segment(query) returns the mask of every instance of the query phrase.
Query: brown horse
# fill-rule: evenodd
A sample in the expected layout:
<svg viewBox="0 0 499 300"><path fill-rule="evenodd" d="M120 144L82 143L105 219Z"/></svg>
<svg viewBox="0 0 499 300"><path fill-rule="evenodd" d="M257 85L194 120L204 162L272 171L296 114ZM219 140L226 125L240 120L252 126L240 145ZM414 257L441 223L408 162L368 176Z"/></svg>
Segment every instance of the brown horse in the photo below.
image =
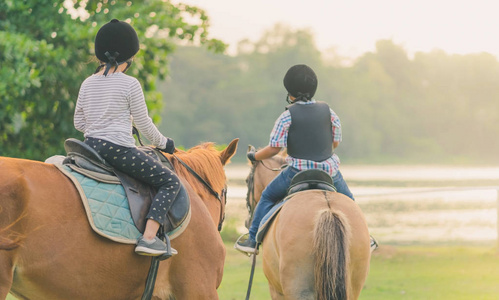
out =
<svg viewBox="0 0 499 300"><path fill-rule="evenodd" d="M89 225L79 194L69 179L53 165L28 160L0 157L0 299L5 299L9 292L21 299L141 299L152 258L134 254L134 246L113 242L96 234ZM222 279L225 254L225 248L217 228L225 201L220 201L175 159L171 160L190 196L192 217L183 234L172 241L172 246L180 252L170 259L160 262L153 299L218 299L217 289ZM215 191L222 191L227 181L223 167L235 153L238 142L237 138L223 151L216 150L212 143L204 143L185 152L177 150L176 155L208 182Z"/></svg>
<svg viewBox="0 0 499 300"><path fill-rule="evenodd" d="M272 299L358 299L368 274L370 259L370 237L365 219L358 205L348 197L336 192L317 190L308 190L296 193L286 202L270 226L263 241L262 248L263 269L268 281ZM249 206L254 207L259 200L263 190L274 177L278 174L285 162L283 156L275 156L270 159L252 163L252 169L247 181Z"/></svg>

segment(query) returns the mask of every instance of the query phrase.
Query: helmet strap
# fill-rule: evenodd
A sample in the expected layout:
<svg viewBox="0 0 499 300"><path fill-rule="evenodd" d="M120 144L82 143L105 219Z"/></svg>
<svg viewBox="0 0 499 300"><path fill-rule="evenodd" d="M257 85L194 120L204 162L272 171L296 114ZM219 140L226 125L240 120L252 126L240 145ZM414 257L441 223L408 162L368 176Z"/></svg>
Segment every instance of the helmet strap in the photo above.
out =
<svg viewBox="0 0 499 300"><path fill-rule="evenodd" d="M116 71L119 65L116 59L119 55L119 52L114 52L112 55L110 52L106 51L105 54L109 61L105 64L105 70L103 74L105 76L107 76L108 73L112 66L113 68L114 66L114 72Z"/></svg>
<svg viewBox="0 0 499 300"><path fill-rule="evenodd" d="M109 62L102 64L99 65L95 71L94 74L98 73L103 68L105 67L106 69L103 75L106 76L111 68L114 66L115 67L113 72L115 72L119 66L125 63L126 63L126 66L122 73L124 73L128 70L131 65L132 65L133 59L130 59L124 62L119 63L118 64L114 58L114 60L113 62ZM108 53L107 51L106 54Z"/></svg>
<svg viewBox="0 0 499 300"><path fill-rule="evenodd" d="M304 101L302 102L307 102L311 100L310 94L308 93L304 93L298 92L297 95L296 100L293 102Z"/></svg>
<svg viewBox="0 0 499 300"><path fill-rule="evenodd" d="M289 92L286 96L286 101L288 104L292 104L300 101L305 102L311 101L311 98L309 93L304 93L298 92L296 97L295 97L294 101L291 100L289 96Z"/></svg>

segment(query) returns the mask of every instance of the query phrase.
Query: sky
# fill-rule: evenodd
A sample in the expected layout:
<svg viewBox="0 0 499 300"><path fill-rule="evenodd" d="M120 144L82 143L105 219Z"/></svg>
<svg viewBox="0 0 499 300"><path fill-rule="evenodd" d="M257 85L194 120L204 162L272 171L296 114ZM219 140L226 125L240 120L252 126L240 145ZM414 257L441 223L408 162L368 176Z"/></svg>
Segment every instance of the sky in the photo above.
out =
<svg viewBox="0 0 499 300"><path fill-rule="evenodd" d="M271 29L276 23L283 23L295 29L310 29L314 35L319 50L335 49L341 56L356 57L366 52L374 50L376 41L383 39L390 39L405 49L410 54L420 51L428 52L438 48L450 54L463 54L487 52L499 57L499 1L495 0L363 0L254 0L250 1L236 0L181 0L181 2L204 8L210 18L210 37L220 39L229 44L229 53L233 52L238 41L247 38L255 42L262 35L263 31Z"/></svg>

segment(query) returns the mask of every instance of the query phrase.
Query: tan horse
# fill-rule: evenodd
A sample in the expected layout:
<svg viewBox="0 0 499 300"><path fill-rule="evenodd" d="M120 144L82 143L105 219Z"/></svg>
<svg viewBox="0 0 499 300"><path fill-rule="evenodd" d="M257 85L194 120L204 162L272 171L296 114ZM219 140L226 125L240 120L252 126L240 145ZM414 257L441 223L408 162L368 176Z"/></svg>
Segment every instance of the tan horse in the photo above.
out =
<svg viewBox="0 0 499 300"><path fill-rule="evenodd" d="M98 235L90 228L79 194L69 179L53 165L28 160L0 157L0 299L5 299L9 292L21 299L141 299L152 258L134 254L134 246L113 242ZM218 299L217 289L222 279L225 255L225 248L217 228L224 205L203 186L197 179L175 160L171 160L190 196L192 218L182 235L172 241L172 246L179 251L178 255L160 263L153 299ZM216 150L211 142L194 147L186 152L180 151L175 154L192 168L219 193L225 187L226 179L223 167L235 153L238 142L237 138L223 151Z"/></svg>
<svg viewBox="0 0 499 300"><path fill-rule="evenodd" d="M345 195L334 192L318 190L310 190L297 193L286 202L266 233L262 246L263 271L268 281L272 299L358 299L368 274L370 259L370 237L364 216L357 204ZM281 167L285 162L283 156L276 156L270 159L253 163L251 173L247 181L254 184L254 189L249 185L248 198L252 206L259 201L262 191L279 172Z"/></svg>

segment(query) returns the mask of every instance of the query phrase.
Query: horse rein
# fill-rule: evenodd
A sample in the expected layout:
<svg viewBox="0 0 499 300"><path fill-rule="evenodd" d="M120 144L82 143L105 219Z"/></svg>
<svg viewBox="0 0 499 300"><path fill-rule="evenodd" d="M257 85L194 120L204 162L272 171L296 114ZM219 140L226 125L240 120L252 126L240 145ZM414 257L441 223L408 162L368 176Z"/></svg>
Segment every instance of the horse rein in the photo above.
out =
<svg viewBox="0 0 499 300"><path fill-rule="evenodd" d="M221 194L220 194L213 189L209 183L198 174L189 166L177 156L174 154L172 154L174 158L178 161L208 189L212 195L213 195L217 198L221 205L220 210L220 214L218 227L218 231L221 231L223 222L224 222L225 218L224 207L225 209L226 199L227 187L222 188ZM223 197L224 201L221 201Z"/></svg>
<svg viewBox="0 0 499 300"><path fill-rule="evenodd" d="M278 168L273 168L269 167L262 161L255 161L252 165L252 167L249 175L247 179L247 185L248 189L246 197L246 203L250 218L250 222L253 218L254 211L256 207L256 201L254 191L254 177L256 168L258 164L260 164L265 168L271 171L277 172L282 170L288 166L287 164L282 165Z"/></svg>

